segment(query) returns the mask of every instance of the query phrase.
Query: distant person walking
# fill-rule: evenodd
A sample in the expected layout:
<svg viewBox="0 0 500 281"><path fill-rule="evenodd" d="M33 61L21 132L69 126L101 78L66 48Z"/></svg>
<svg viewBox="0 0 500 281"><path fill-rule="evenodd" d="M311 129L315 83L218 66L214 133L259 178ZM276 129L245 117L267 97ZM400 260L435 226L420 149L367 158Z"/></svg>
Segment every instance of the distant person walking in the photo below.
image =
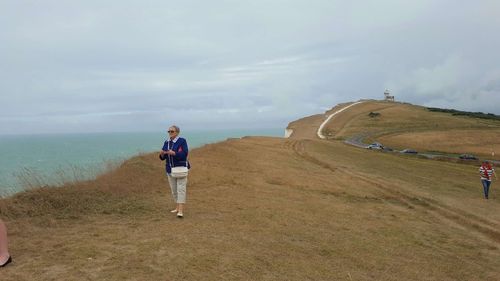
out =
<svg viewBox="0 0 500 281"><path fill-rule="evenodd" d="M3 267L7 265L12 262L12 259L8 251L7 230L5 225L3 221L0 219L0 267Z"/></svg>
<svg viewBox="0 0 500 281"><path fill-rule="evenodd" d="M178 218L183 218L183 212L186 199L187 175L179 177L178 175L172 174L172 167L184 167L191 168L187 158L188 156L188 146L187 141L183 138L179 137L180 129L178 126L173 125L168 130L169 138L165 141L159 157L162 161L166 160L166 171L173 198L176 204L176 208L171 211L171 213L176 213Z"/></svg>
<svg viewBox="0 0 500 281"><path fill-rule="evenodd" d="M479 168L479 172L481 177L481 181L483 186L485 200L489 198L489 189L491 184L492 176L494 175L496 179L498 179L494 170L491 164L487 161L483 161L481 167Z"/></svg>

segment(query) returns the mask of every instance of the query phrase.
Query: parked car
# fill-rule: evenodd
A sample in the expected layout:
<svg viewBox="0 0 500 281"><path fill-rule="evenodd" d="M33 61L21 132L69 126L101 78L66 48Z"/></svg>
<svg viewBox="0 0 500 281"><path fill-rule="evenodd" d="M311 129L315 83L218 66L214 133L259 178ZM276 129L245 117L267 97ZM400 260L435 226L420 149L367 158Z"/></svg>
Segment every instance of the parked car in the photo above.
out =
<svg viewBox="0 0 500 281"><path fill-rule="evenodd" d="M458 157L461 159L466 160L476 160L479 159L475 156L470 154L462 154Z"/></svg>
<svg viewBox="0 0 500 281"><path fill-rule="evenodd" d="M417 154L418 152L416 150L407 148L408 149L405 149L399 152L402 152L400 153L411 154Z"/></svg>
<svg viewBox="0 0 500 281"><path fill-rule="evenodd" d="M367 146L366 148L369 149L381 150L384 149L384 146L381 144L377 142L373 143Z"/></svg>

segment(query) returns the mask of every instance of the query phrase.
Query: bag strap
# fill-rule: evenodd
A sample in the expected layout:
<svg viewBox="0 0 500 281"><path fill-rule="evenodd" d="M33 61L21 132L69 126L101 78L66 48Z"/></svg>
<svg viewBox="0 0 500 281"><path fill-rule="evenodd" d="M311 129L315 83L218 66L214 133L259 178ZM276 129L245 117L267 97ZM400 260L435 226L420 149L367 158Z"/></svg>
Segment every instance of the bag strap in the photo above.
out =
<svg viewBox="0 0 500 281"><path fill-rule="evenodd" d="M172 168L174 167L173 162L173 156L169 155L168 156L171 169ZM171 149L170 146L170 142L171 140L168 140L167 145L168 150L170 150ZM188 167L188 157L186 154L186 157L185 166ZM172 143L172 150L174 145L174 144L173 140Z"/></svg>

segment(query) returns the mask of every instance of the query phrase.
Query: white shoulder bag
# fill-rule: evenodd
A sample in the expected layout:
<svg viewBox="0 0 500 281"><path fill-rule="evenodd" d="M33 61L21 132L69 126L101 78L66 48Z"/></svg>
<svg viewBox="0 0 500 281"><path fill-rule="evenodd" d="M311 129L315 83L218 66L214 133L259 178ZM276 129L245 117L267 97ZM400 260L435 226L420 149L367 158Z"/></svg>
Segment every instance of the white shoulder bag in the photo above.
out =
<svg viewBox="0 0 500 281"><path fill-rule="evenodd" d="M189 169L188 168L188 160L186 156L186 165L184 166L180 166L174 167L173 164L173 160L172 156L169 155L170 166L171 168L171 173L170 175L175 178L183 178L188 176ZM168 148L170 151L170 143L169 141ZM173 144L172 147L173 149Z"/></svg>

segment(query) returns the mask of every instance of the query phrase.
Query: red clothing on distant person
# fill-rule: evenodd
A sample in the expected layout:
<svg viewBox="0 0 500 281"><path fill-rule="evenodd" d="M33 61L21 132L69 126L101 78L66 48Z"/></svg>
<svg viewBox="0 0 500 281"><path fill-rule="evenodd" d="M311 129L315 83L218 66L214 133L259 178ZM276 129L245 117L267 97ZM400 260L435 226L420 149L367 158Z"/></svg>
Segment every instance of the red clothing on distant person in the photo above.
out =
<svg viewBox="0 0 500 281"><path fill-rule="evenodd" d="M491 181L491 178L494 172L494 170L492 166L488 163L489 164L482 164L480 168L479 167L480 176L481 174L481 179Z"/></svg>

